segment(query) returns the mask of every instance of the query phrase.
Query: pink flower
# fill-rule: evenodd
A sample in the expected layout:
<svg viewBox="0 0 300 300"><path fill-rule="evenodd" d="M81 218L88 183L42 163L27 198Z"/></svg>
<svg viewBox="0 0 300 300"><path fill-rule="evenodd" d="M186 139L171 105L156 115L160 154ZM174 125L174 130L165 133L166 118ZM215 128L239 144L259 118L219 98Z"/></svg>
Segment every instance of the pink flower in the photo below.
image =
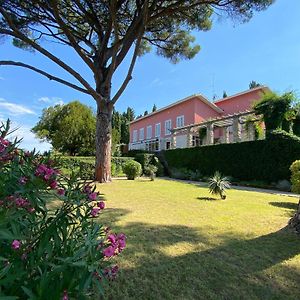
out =
<svg viewBox="0 0 300 300"><path fill-rule="evenodd" d="M97 217L100 211L100 209L96 207L94 208L92 208L91 213L92 217Z"/></svg>
<svg viewBox="0 0 300 300"><path fill-rule="evenodd" d="M57 185L57 181L53 180L55 181L52 181L49 185L51 189L56 189Z"/></svg>
<svg viewBox="0 0 300 300"><path fill-rule="evenodd" d="M89 185L85 185L83 188L83 192L88 194L92 192L92 187Z"/></svg>
<svg viewBox="0 0 300 300"><path fill-rule="evenodd" d="M67 290L64 290L64 292L62 300L68 300L69 298L68 297Z"/></svg>
<svg viewBox="0 0 300 300"><path fill-rule="evenodd" d="M16 206L20 207L24 207L29 205L29 202L27 200L20 197L16 198L15 202Z"/></svg>
<svg viewBox="0 0 300 300"><path fill-rule="evenodd" d="M62 196L65 195L65 190L62 188L61 188L57 189L57 191L58 195Z"/></svg>
<svg viewBox="0 0 300 300"><path fill-rule="evenodd" d="M31 213L35 212L35 208L31 207L26 210L30 213Z"/></svg>
<svg viewBox="0 0 300 300"><path fill-rule="evenodd" d="M115 252L115 248L112 246L110 246L106 248L103 250L103 255L108 258L113 256Z"/></svg>
<svg viewBox="0 0 300 300"><path fill-rule="evenodd" d="M105 203L102 201L101 201L97 203L97 205L101 210L105 208Z"/></svg>
<svg viewBox="0 0 300 300"><path fill-rule="evenodd" d="M90 200L95 201L97 199L98 193L96 192L92 192L94 193L90 193L88 196Z"/></svg>
<svg viewBox="0 0 300 300"><path fill-rule="evenodd" d="M119 269L117 265L111 268L108 268L104 269L103 273L106 278L110 280L114 280L116 277Z"/></svg>
<svg viewBox="0 0 300 300"><path fill-rule="evenodd" d="M21 244L22 243L18 240L14 240L11 245L12 249L17 250L20 248Z"/></svg>
<svg viewBox="0 0 300 300"><path fill-rule="evenodd" d="M110 234L107 238L109 242L110 240L111 244L115 244L116 242L116 236L114 234Z"/></svg>
<svg viewBox="0 0 300 300"><path fill-rule="evenodd" d="M28 179L25 177L23 176L19 178L19 182L21 185L25 185L27 183Z"/></svg>

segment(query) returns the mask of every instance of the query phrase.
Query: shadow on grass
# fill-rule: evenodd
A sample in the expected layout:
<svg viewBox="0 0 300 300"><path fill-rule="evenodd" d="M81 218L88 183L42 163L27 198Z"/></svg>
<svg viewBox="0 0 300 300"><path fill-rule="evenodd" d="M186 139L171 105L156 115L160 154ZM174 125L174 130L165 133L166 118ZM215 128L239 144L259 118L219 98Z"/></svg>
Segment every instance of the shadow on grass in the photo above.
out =
<svg viewBox="0 0 300 300"><path fill-rule="evenodd" d="M299 269L293 268L281 263L292 258L300 253L300 239L295 235L282 231L272 233L252 239L246 239L242 236L231 234L215 237L222 242L216 246L209 241L206 228L196 230L188 226L174 225L163 225L140 223L128 223L122 227L114 223L129 211L116 209L111 209L103 213L101 222L109 223L114 231L123 232L128 236L128 246L118 259L122 268L119 278L111 286L106 295L106 299L288 299L300 299L300 292L298 288Z"/></svg>
<svg viewBox="0 0 300 300"><path fill-rule="evenodd" d="M220 199L216 198L210 197L197 197L198 200L211 201L212 201L223 200L219 198Z"/></svg>
<svg viewBox="0 0 300 300"><path fill-rule="evenodd" d="M296 210L298 206L298 204L297 203L287 202L269 202L269 204L277 207L288 209L295 211L296 211Z"/></svg>

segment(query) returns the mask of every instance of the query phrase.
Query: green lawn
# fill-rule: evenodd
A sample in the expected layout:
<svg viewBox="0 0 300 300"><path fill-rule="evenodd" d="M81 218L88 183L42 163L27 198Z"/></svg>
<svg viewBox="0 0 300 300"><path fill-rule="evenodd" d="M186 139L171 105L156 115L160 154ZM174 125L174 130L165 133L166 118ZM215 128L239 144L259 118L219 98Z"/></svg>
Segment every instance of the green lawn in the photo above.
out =
<svg viewBox="0 0 300 300"><path fill-rule="evenodd" d="M112 283L106 294L107 299L269 299L300 299L300 238L292 233L281 231L296 208L297 198L254 192L230 190L226 200L205 200L209 195L207 189L191 184L159 179L153 182L144 180L131 181L117 180L110 184L99 185L99 191L105 195L107 208L98 220L109 226L116 232L124 232L128 238L128 245L124 252L117 259L121 269L118 279Z"/></svg>

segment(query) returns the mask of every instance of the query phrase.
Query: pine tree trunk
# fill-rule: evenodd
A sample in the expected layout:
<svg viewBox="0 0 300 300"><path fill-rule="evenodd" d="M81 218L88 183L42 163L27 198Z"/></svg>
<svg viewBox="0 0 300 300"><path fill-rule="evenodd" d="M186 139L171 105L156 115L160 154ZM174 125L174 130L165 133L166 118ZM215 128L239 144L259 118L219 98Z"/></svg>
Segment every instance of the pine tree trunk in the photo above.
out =
<svg viewBox="0 0 300 300"><path fill-rule="evenodd" d="M96 132L96 157L95 176L95 180L101 183L110 182L111 180L111 155L112 133L112 114L113 108L111 104L101 101L97 107Z"/></svg>

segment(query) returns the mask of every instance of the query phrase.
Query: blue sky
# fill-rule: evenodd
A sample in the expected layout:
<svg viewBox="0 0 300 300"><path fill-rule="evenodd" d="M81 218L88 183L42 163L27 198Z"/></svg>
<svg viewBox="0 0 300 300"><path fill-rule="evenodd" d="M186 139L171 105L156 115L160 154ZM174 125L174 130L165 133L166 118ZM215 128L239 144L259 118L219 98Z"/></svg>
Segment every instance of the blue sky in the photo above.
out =
<svg viewBox="0 0 300 300"><path fill-rule="evenodd" d="M195 33L197 43L201 44L201 51L194 59L174 65L168 61L152 53L138 59L133 75L133 79L116 105L117 110L123 111L129 106L133 107L137 115L151 109L154 103L160 108L180 99L195 93L200 93L211 99L215 95L221 98L224 90L230 95L247 89L251 79L266 85L278 92L293 90L300 96L300 0L278 0L268 10L258 13L247 24L236 24L227 19L215 20L212 30L205 32L199 32ZM0 119L12 118L15 126L20 127L18 134L24 137L22 146L29 149L35 147L40 150L50 149L47 143L39 143L30 130L38 120L43 108L59 103L67 103L76 99L90 106L95 107L93 100L89 97L32 72L32 71L14 67L0 67ZM0 59L22 61L44 69L56 75L63 76L64 72L37 53L33 54L13 47L8 39L1 39L0 44ZM70 49L53 44L48 44L47 48L59 55L77 69L88 80L92 83L92 76ZM126 69L126 63L116 74L113 84L114 90L120 84Z"/></svg>

